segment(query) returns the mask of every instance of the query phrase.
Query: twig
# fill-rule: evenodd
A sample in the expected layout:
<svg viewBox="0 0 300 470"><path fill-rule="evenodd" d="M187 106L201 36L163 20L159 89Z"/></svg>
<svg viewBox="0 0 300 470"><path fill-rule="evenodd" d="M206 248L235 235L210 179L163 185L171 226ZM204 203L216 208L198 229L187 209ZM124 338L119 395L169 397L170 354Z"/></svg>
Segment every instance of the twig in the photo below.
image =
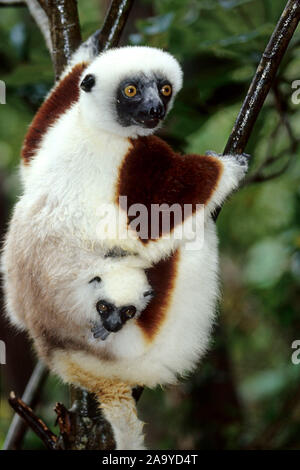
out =
<svg viewBox="0 0 300 470"><path fill-rule="evenodd" d="M280 64L290 41L300 20L300 0L289 0L280 18L260 61L258 67L240 111L224 150L224 155L229 154L242 154L244 151L249 139L254 125L275 78ZM213 217L216 222L221 210L221 207L216 209Z"/></svg>
<svg viewBox="0 0 300 470"><path fill-rule="evenodd" d="M67 409L62 403L56 403L54 410L57 415L57 416L56 424L58 424L60 431L60 439L62 439L63 443L64 450L67 446L72 429L72 420L70 412Z"/></svg>
<svg viewBox="0 0 300 470"><path fill-rule="evenodd" d="M36 406L39 396L46 379L48 375L48 371L44 365L40 362L38 362L30 378L23 395L22 400L26 403L32 408ZM26 423L22 420L18 414L16 414L13 419L9 429L4 443L3 450L9 450L18 449L24 437L27 427Z"/></svg>
<svg viewBox="0 0 300 470"><path fill-rule="evenodd" d="M294 135L293 130L287 115L287 102L280 90L277 79L273 85L273 89L275 101L275 105L279 115L280 120L271 135L269 141L267 156L263 162L255 172L247 177L242 184L242 187L252 183L260 183L274 179L282 175L286 171L295 155L296 155L297 149L300 143L300 139L297 139ZM285 127L287 133L291 143L290 143L289 147L283 150L276 156L269 154L272 143L278 132L281 125ZM269 167L283 158L287 156L289 153L289 157L288 159L281 169L267 175L263 172Z"/></svg>
<svg viewBox="0 0 300 470"><path fill-rule="evenodd" d="M17 398L14 392L11 392L9 399L9 402L12 408L25 420L28 425L37 435L44 443L48 450L57 450L57 437L46 425L41 419L37 417L31 408L19 398Z"/></svg>
<svg viewBox="0 0 300 470"><path fill-rule="evenodd" d="M243 187L253 183L260 183L274 179L282 175L286 171L297 152L297 149L300 144L300 139L296 139L291 142L289 147L281 151L277 156L271 155L268 156L254 173L249 175L243 182L241 186ZM290 154L288 159L281 169L267 175L264 172L265 169L269 167L274 163L278 161L287 156L287 154Z"/></svg>
<svg viewBox="0 0 300 470"><path fill-rule="evenodd" d="M283 125L286 129L288 135L291 141L292 142L296 143L297 139L294 135L293 130L288 118L287 112L288 104L288 100L283 96L279 86L278 80L275 80L275 81L272 88L274 96L275 104L282 123Z"/></svg>
<svg viewBox="0 0 300 470"><path fill-rule="evenodd" d="M288 45L300 20L300 0L289 0L263 54L255 75L253 79L246 97L225 148L224 154L240 154L244 152L246 146L259 113L272 85L278 69Z"/></svg>

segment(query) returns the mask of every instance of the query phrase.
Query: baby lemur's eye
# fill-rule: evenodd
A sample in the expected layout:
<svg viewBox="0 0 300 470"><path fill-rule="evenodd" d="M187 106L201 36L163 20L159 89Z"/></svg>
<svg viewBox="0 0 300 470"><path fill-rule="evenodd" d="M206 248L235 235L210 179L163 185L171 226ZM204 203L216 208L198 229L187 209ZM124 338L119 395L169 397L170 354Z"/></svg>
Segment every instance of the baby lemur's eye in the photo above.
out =
<svg viewBox="0 0 300 470"><path fill-rule="evenodd" d="M135 315L136 311L136 308L134 306L130 306L128 307L124 307L124 310L123 308L122 312L125 316L126 317L130 319L131 318Z"/></svg>
<svg viewBox="0 0 300 470"><path fill-rule="evenodd" d="M137 88L133 85L129 85L125 87L124 92L126 96L130 98L134 97L137 93Z"/></svg>
<svg viewBox="0 0 300 470"><path fill-rule="evenodd" d="M107 313L109 309L108 305L107 305L103 302L99 301L96 306L97 309L99 313Z"/></svg>
<svg viewBox="0 0 300 470"><path fill-rule="evenodd" d="M167 97L171 96L172 92L172 86L169 84L167 84L163 86L160 91L161 91L162 94L166 97Z"/></svg>

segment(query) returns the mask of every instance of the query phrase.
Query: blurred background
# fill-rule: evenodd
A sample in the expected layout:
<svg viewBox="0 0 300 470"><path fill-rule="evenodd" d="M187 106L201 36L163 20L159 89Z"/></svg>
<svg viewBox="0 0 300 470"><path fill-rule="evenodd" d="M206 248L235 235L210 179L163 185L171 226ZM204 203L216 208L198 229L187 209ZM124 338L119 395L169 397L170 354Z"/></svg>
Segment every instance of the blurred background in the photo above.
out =
<svg viewBox="0 0 300 470"><path fill-rule="evenodd" d="M300 30L294 37L280 69L277 79L256 124L247 152L253 155L251 170L243 188L227 202L218 220L220 239L222 300L210 352L205 358L196 373L176 387L144 392L139 407L141 416L147 424L146 432L149 448L158 449L289 449L300 448L300 366L292 363L292 342L300 338L300 106L292 103L292 82L300 78ZM122 43L143 44L165 48L177 57L184 67L185 79L184 86L161 134L175 149L185 152L202 153L208 149L222 152L263 50L285 5L286 0L137 0L123 36ZM2 238L12 207L20 191L17 169L22 139L33 116L53 82L52 64L40 33L25 7L0 7L0 79L6 81L8 102L0 107L0 231ZM0 339L7 343L7 365L0 365L0 448L3 442L13 415L7 403L8 392L12 389L21 394L35 362L30 345L23 336L10 330L5 320L0 314ZM57 400L68 404L68 390L52 375L46 382L37 412L55 431L53 406ZM78 0L83 39L100 27L109 2L96 0ZM38 438L28 431L24 444L25 449L43 448Z"/></svg>

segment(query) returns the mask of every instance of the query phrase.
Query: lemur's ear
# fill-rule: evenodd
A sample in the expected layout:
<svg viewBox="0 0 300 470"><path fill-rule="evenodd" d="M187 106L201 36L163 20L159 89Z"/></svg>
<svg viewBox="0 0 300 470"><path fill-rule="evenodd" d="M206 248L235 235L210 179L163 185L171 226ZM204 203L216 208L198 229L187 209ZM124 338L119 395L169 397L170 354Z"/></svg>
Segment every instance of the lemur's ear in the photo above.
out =
<svg viewBox="0 0 300 470"><path fill-rule="evenodd" d="M85 76L80 85L81 88L86 92L90 92L93 87L94 87L95 83L95 76L91 74L89 74Z"/></svg>

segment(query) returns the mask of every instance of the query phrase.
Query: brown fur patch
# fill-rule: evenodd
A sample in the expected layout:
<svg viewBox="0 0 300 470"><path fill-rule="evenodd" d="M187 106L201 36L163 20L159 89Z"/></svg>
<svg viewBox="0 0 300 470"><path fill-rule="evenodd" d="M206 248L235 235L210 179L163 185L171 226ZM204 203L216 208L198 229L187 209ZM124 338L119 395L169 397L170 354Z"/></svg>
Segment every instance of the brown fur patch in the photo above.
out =
<svg viewBox="0 0 300 470"><path fill-rule="evenodd" d="M147 207L148 215L148 228L139 236L144 243L159 238L177 225L181 223L196 210L196 204L207 204L215 190L222 172L223 165L217 158L210 156L188 155L183 156L174 152L164 141L155 136L143 137L131 141L132 147L123 162L119 172L116 200L119 204L119 196L127 196L127 208L135 204L142 204ZM151 204L167 204L171 206L177 203L179 210L179 218L170 210L166 209L165 214L170 214L170 227L164 228L162 222L162 214L155 222L151 212ZM127 216L129 225L139 214ZM184 215L184 204L190 204L190 211Z"/></svg>
<svg viewBox="0 0 300 470"><path fill-rule="evenodd" d="M30 126L25 138L21 154L25 164L28 164L30 160L35 154L45 134L51 125L53 125L57 119L79 99L79 80L83 71L87 66L89 64L83 63L74 66L70 73L61 80L50 95L44 102L36 114Z"/></svg>
<svg viewBox="0 0 300 470"><path fill-rule="evenodd" d="M148 279L150 284L155 291L155 296L146 308L137 322L142 329L145 335L148 340L153 340L163 323L172 297L172 293L174 288L177 274L177 268L179 260L179 252L177 251L170 257L168 259L162 260L153 267L147 270Z"/></svg>

